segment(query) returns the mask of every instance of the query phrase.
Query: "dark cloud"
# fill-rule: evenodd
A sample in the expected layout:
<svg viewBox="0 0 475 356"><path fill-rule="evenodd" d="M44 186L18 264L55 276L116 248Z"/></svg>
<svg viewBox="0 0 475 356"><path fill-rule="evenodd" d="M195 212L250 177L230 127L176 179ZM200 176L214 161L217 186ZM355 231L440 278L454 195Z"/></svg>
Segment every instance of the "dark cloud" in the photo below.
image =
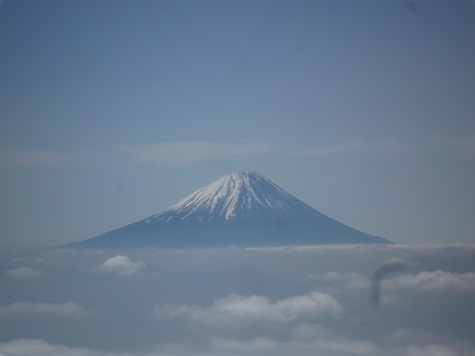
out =
<svg viewBox="0 0 475 356"><path fill-rule="evenodd" d="M371 281L371 289L370 300L373 305L378 306L379 304L381 289L381 284L384 277L389 274L403 269L407 268L408 264L404 261L397 258L387 261L381 265L374 271Z"/></svg>

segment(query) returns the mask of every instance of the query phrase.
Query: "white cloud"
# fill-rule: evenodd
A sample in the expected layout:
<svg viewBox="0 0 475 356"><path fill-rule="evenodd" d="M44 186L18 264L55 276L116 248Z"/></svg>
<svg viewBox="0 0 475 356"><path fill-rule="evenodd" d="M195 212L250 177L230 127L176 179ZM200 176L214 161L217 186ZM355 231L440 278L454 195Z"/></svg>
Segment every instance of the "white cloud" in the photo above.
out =
<svg viewBox="0 0 475 356"><path fill-rule="evenodd" d="M376 351L376 347L369 341L349 339L337 334L333 331L319 324L301 324L296 326L292 332L293 339L310 349L330 351L341 353L342 352L352 354L369 354Z"/></svg>
<svg viewBox="0 0 475 356"><path fill-rule="evenodd" d="M125 256L119 255L108 259L99 267L102 271L114 273L122 275L130 275L135 274L141 271L145 266L144 262L138 261L132 261Z"/></svg>
<svg viewBox="0 0 475 356"><path fill-rule="evenodd" d="M20 267L20 268L9 270L6 271L6 274L12 278L21 279L28 279L36 277L42 274L42 271L37 269L33 269L29 267Z"/></svg>
<svg viewBox="0 0 475 356"><path fill-rule="evenodd" d="M390 334L388 340L392 346L394 344L394 353L399 355L412 356L439 355L455 355L462 356L475 355L475 351L473 342L466 340L462 340L458 339L446 332L436 332L429 330L418 329L400 329L395 331Z"/></svg>
<svg viewBox="0 0 475 356"><path fill-rule="evenodd" d="M161 164L183 164L204 161L218 158L238 156L245 156L267 152L271 150L270 144L263 140L254 139L243 141L236 143L225 143L201 141L191 141L173 142L149 145L137 146L118 146L115 149L128 155L135 159L146 163Z"/></svg>
<svg viewBox="0 0 475 356"><path fill-rule="evenodd" d="M238 353L247 352L265 352L263 351L271 352L279 349L279 343L274 340L266 338L258 338L250 340L242 340L219 338L213 338L211 341L213 348L218 350L230 352L240 352Z"/></svg>
<svg viewBox="0 0 475 356"><path fill-rule="evenodd" d="M196 346L183 344L177 345L172 344L153 347L149 351L137 350L130 353L100 351L82 347L71 347L61 344L55 344L39 339L17 339L6 342L0 344L0 356L110 356L128 356L132 355L149 356L205 355L209 356L214 355L218 356L231 355L290 355L294 354L307 356L320 355L324 356L363 355L424 356L466 356L473 355L473 348L466 344L454 344L448 345L437 343L422 345L402 345L396 349L388 348L382 352L373 344L367 341L326 336L322 337L318 336L311 340L303 340L293 339L285 341L262 337L250 339L239 339L212 337L209 341L210 350L199 350Z"/></svg>
<svg viewBox="0 0 475 356"><path fill-rule="evenodd" d="M307 280L316 281L326 286L324 290L333 294L353 292L364 290L369 290L371 283L367 276L361 273L353 272L345 272L343 273L339 272L332 271L322 274L309 274L306 276Z"/></svg>
<svg viewBox="0 0 475 356"><path fill-rule="evenodd" d="M454 351L443 345L437 344L430 344L432 345L418 346L410 346L407 348L407 352L404 356L459 356L459 354Z"/></svg>
<svg viewBox="0 0 475 356"><path fill-rule="evenodd" d="M340 338L317 338L313 340L309 341L298 340L282 341L266 338L258 338L246 340L242 340L225 338L216 338L212 339L212 346L217 351L251 355L261 354L270 355L288 355L292 354L305 355L340 355L375 355L378 349L370 342Z"/></svg>
<svg viewBox="0 0 475 356"><path fill-rule="evenodd" d="M385 281L387 287L393 289L400 289L405 288L412 289L416 288L423 291L457 290L460 291L475 291L475 272L468 272L459 274L438 270L436 271L420 271L417 275L405 274L390 278Z"/></svg>
<svg viewBox="0 0 475 356"><path fill-rule="evenodd" d="M38 316L44 315L82 318L91 315L92 311L81 306L73 302L61 303L42 303L20 302L4 305L0 305L0 315L13 315L22 314Z"/></svg>
<svg viewBox="0 0 475 356"><path fill-rule="evenodd" d="M51 344L46 341L38 339L17 339L4 343L0 343L0 356L29 356L27 355L42 356L97 356L100 354L84 348L73 348L58 344Z"/></svg>
<svg viewBox="0 0 475 356"><path fill-rule="evenodd" d="M155 308L155 315L161 317L183 317L189 320L208 325L218 326L239 325L257 322L287 322L310 319L323 316L337 316L343 314L343 309L336 299L328 294L314 292L304 295L291 297L273 302L270 298L263 296L253 296L247 297L233 294L221 299L215 300L211 306L190 306L186 305L161 307L161 306Z"/></svg>

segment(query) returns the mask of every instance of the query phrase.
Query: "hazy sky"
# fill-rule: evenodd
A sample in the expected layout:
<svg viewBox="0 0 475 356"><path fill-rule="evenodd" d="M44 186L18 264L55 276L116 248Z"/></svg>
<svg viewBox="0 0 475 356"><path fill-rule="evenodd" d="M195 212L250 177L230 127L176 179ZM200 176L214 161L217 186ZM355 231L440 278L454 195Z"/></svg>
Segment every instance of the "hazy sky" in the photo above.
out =
<svg viewBox="0 0 475 356"><path fill-rule="evenodd" d="M292 1L135 1L3 0L0 4L0 237L5 246L48 246L89 238L156 213L196 189L231 171L258 171L295 196L325 214L362 231L403 243L475 243L475 6L471 0L368 1L364 0Z"/></svg>

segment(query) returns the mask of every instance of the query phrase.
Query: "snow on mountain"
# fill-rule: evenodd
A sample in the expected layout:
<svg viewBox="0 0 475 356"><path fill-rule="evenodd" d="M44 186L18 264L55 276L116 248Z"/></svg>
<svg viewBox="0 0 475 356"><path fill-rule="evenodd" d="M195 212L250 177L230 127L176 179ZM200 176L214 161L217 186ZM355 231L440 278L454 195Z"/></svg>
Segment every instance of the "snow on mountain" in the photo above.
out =
<svg viewBox="0 0 475 356"><path fill-rule="evenodd" d="M300 209L308 210L310 207L288 193L257 172L243 172L241 173L230 173L187 196L163 211L148 218L146 222L158 222L173 223L182 222L207 223L213 221L236 221L248 217L255 217L273 214L294 214Z"/></svg>

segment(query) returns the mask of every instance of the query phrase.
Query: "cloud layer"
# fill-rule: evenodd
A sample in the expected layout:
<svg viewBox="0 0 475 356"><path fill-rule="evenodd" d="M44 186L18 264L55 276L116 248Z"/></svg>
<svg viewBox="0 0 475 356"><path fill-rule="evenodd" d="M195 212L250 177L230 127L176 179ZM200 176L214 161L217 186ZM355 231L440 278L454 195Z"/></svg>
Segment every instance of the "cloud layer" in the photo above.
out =
<svg viewBox="0 0 475 356"><path fill-rule="evenodd" d="M389 288L396 289L403 289L425 291L429 292L446 291L475 291L475 272L458 273L454 273L438 270L436 271L422 271L415 275L405 274L388 279L387 283Z"/></svg>
<svg viewBox="0 0 475 356"><path fill-rule="evenodd" d="M324 316L340 316L343 312L343 308L331 295L317 292L313 292L307 295L295 296L279 300L273 302L270 298L263 296L252 296L248 297L237 295L230 295L224 298L216 300L211 306L187 306L187 305L159 307L155 307L155 315L159 317L183 317L196 323L201 323L206 325L223 326L261 322L274 322L283 323L317 318Z"/></svg>
<svg viewBox="0 0 475 356"><path fill-rule="evenodd" d="M6 274L12 278L21 279L28 279L36 277L41 275L42 271L37 269L33 269L29 267L20 267L16 269L6 270Z"/></svg>
<svg viewBox="0 0 475 356"><path fill-rule="evenodd" d="M28 355L37 356L115 356L112 353L102 352L80 347L70 347L60 344L53 344L41 339L17 339L4 343L0 343L0 356L30 356Z"/></svg>
<svg viewBox="0 0 475 356"><path fill-rule="evenodd" d="M329 246L244 249L234 248L170 251L154 249L123 250L120 254L107 251L86 252L61 250L40 252L37 256L29 255L3 259L0 268L0 284L5 287L0 295L0 355L46 355L149 356L154 355L285 356L296 354L303 356L321 356L378 355L399 356L449 355L470 356L475 353L475 335L473 298L475 273L475 248L470 246ZM379 267L391 262L397 264L407 260L407 268L384 277L378 272L382 289L380 308L372 308L370 303L371 281ZM21 279L37 270L42 272L40 278ZM36 269L21 268L33 261Z"/></svg>
<svg viewBox="0 0 475 356"><path fill-rule="evenodd" d="M81 306L74 302L60 303L42 303L20 302L4 305L0 305L0 316L15 315L50 316L73 317L80 318L88 316L92 314L92 311Z"/></svg>

